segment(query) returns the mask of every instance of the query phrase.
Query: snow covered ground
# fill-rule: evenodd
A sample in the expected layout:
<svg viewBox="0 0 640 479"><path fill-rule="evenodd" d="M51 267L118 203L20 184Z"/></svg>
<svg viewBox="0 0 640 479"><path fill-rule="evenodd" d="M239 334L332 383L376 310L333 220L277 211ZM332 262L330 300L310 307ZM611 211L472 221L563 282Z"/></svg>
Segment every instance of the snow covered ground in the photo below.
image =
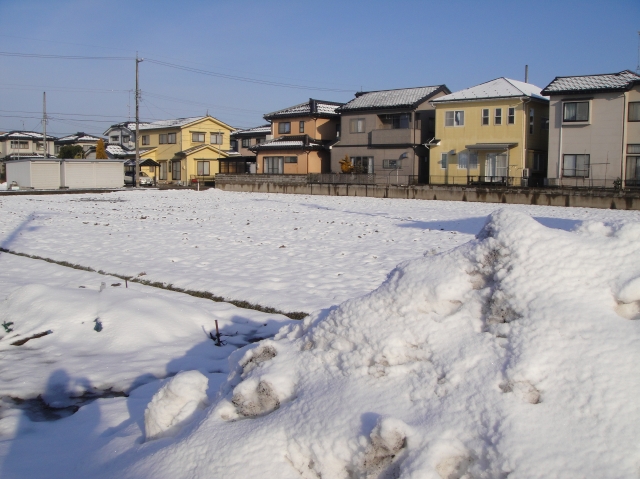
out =
<svg viewBox="0 0 640 479"><path fill-rule="evenodd" d="M487 215L503 207L498 204L377 199L369 198L234 193L211 190L205 192L144 190L95 195L67 195L20 197L0 196L0 247L78 264L111 273L136 276L142 273L150 280L171 283L178 287L208 291L228 298L248 301L289 311L311 311L332 306L374 290L399 262L420 256L428 251L446 251L469 240L481 229ZM530 206L508 206L510 210L526 212L546 225L569 230L586 220L613 222L640 218L640 212Z"/></svg>
<svg viewBox="0 0 640 479"><path fill-rule="evenodd" d="M133 283L126 289L121 279L0 252L0 320L14 331L0 333L0 478L227 478L462 478L637 477L640 472L637 432L640 426L640 379L634 369L640 358L640 218L637 212L416 201L226 193L210 190L204 193L139 191L102 195L0 197L1 245L5 248L132 276L145 271L145 278L285 309L314 312L302 322ZM218 349L209 336L217 318L228 344ZM78 412L56 421L41 421L55 415L64 416L83 403ZM282 328L276 338L255 342ZM22 405L9 397L32 398ZM20 346L10 343L33 337Z"/></svg>

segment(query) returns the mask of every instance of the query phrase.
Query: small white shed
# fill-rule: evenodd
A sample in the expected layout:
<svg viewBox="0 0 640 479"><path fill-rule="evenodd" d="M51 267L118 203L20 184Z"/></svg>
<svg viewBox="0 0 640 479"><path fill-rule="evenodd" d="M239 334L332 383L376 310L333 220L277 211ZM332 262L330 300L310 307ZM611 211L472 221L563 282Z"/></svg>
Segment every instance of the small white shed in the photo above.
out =
<svg viewBox="0 0 640 479"><path fill-rule="evenodd" d="M123 161L119 160L73 159L66 159L61 161L60 174L62 187L71 189L80 188L120 188L124 186L124 170Z"/></svg>
<svg viewBox="0 0 640 479"><path fill-rule="evenodd" d="M18 160L11 160L6 162L6 174L7 184L10 185L14 182L21 188L46 189L59 189L61 184L60 166L61 160L50 158L46 159L42 158L26 158Z"/></svg>

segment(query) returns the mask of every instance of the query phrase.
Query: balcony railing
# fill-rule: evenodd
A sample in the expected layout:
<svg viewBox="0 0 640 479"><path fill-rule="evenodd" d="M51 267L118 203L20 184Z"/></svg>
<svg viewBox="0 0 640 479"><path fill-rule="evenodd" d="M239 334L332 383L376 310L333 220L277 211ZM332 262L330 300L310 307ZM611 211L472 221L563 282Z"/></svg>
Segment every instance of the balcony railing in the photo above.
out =
<svg viewBox="0 0 640 479"><path fill-rule="evenodd" d="M401 129L380 129L371 131L370 142L371 145L391 145L412 144L414 141L414 130L410 128L405 128ZM419 136L420 132L418 130L415 134Z"/></svg>

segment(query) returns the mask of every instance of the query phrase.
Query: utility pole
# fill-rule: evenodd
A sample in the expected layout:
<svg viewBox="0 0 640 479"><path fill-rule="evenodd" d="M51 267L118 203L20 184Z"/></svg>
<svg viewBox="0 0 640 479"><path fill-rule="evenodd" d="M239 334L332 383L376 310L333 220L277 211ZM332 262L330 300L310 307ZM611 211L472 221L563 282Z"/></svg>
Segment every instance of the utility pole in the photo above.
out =
<svg viewBox="0 0 640 479"><path fill-rule="evenodd" d="M136 51L135 86L135 103L136 137L135 164L135 186L140 188L140 180L141 172L140 159L139 146L140 142L139 129L139 102L140 98L139 79L139 63L144 59L138 58L138 54Z"/></svg>
<svg viewBox="0 0 640 479"><path fill-rule="evenodd" d="M44 159L46 159L48 155L46 127L47 120L46 109L46 92L43 92L43 121L42 119L43 127L43 142L44 140L43 147L44 147L43 154Z"/></svg>

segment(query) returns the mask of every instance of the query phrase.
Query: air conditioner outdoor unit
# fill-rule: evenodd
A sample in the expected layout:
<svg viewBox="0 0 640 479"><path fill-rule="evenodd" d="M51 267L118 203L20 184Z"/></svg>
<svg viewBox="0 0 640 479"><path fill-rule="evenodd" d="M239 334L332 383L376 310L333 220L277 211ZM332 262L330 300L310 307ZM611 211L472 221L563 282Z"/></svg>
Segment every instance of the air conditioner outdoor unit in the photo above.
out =
<svg viewBox="0 0 640 479"><path fill-rule="evenodd" d="M522 171L522 177L525 178L529 178L530 176L530 169L528 168L524 168Z"/></svg>

